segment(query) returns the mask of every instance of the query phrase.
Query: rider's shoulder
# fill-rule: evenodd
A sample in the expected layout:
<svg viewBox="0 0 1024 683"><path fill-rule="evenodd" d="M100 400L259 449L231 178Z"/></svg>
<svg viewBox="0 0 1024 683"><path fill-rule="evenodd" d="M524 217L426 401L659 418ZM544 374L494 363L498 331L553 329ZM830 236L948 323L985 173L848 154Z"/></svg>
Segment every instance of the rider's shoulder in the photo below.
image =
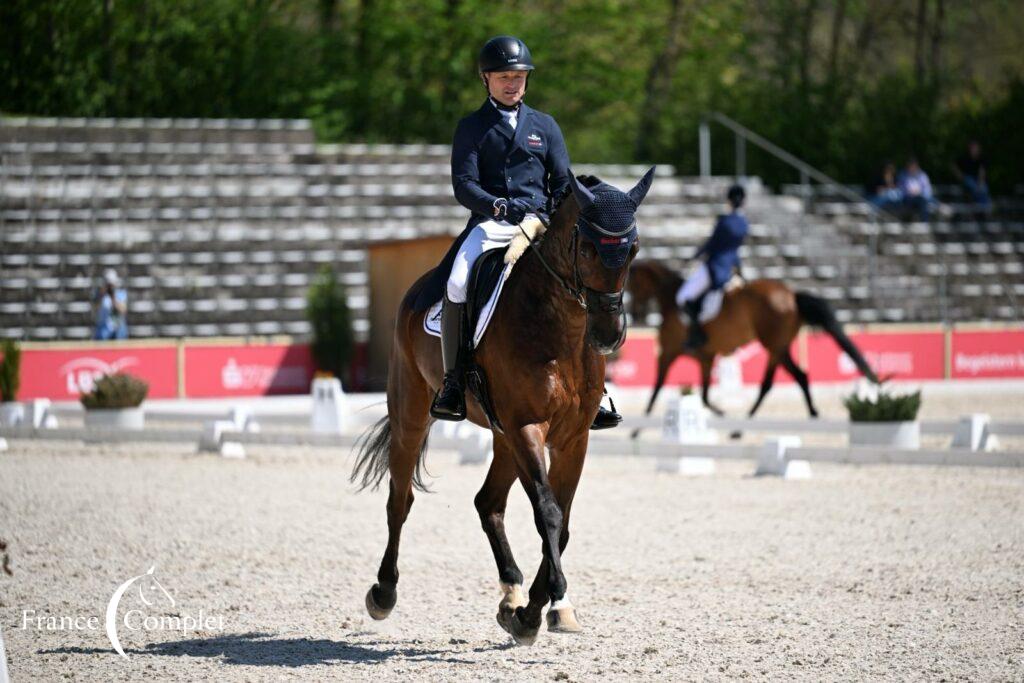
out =
<svg viewBox="0 0 1024 683"><path fill-rule="evenodd" d="M532 108L530 110L531 116L535 116L537 120L547 124L552 125L557 128L558 126L557 122L551 114Z"/></svg>

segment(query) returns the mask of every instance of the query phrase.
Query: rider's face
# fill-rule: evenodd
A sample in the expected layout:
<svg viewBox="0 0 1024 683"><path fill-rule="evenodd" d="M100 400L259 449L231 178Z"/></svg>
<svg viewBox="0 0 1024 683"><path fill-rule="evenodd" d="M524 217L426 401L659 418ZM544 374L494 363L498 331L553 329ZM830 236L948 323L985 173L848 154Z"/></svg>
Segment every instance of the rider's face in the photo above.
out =
<svg viewBox="0 0 1024 683"><path fill-rule="evenodd" d="M527 71L505 71L484 74L490 96L499 102L507 106L515 106L521 101L525 93L527 78Z"/></svg>

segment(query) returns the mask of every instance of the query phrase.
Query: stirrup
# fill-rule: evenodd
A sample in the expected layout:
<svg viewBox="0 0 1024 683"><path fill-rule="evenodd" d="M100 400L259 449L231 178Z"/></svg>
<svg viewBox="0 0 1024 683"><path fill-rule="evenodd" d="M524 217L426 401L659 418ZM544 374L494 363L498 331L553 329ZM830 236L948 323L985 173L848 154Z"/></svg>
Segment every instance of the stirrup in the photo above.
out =
<svg viewBox="0 0 1024 683"><path fill-rule="evenodd" d="M430 409L430 415L436 419L451 421L460 421L466 418L465 390L455 373L451 372L445 375L444 379L433 400Z"/></svg>
<svg viewBox="0 0 1024 683"><path fill-rule="evenodd" d="M600 406L591 426L590 430L594 431L614 428L621 424L623 417L617 411L610 395L609 394L610 409L606 409L602 406Z"/></svg>

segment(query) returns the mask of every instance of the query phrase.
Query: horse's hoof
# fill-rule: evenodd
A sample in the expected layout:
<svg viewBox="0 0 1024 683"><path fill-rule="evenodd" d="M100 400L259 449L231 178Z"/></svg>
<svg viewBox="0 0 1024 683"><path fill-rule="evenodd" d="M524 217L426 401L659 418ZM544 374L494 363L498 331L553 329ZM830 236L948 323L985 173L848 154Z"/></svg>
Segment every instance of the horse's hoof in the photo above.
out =
<svg viewBox="0 0 1024 683"><path fill-rule="evenodd" d="M510 621L515 612L518 607L525 607L527 603L520 584L501 584L501 589L504 595L500 603L496 618L498 623L506 632L511 633Z"/></svg>
<svg viewBox="0 0 1024 683"><path fill-rule="evenodd" d="M382 606L375 597L374 592L379 590L379 584L375 584L366 594L365 602L366 608L370 616L375 620L385 620L390 614L396 601L397 595L392 598L389 606Z"/></svg>
<svg viewBox="0 0 1024 683"><path fill-rule="evenodd" d="M553 608L549 609L546 616L548 628L549 632L562 633L578 633L583 630L576 617L574 607Z"/></svg>
<svg viewBox="0 0 1024 683"><path fill-rule="evenodd" d="M522 608L518 608L512 615L509 620L509 626L508 630L516 644L523 646L532 646L536 640L539 630L539 626L532 627L525 624L521 621Z"/></svg>
<svg viewBox="0 0 1024 683"><path fill-rule="evenodd" d="M742 431L738 430L737 430L730 432L730 439L734 440L738 440L742 438Z"/></svg>

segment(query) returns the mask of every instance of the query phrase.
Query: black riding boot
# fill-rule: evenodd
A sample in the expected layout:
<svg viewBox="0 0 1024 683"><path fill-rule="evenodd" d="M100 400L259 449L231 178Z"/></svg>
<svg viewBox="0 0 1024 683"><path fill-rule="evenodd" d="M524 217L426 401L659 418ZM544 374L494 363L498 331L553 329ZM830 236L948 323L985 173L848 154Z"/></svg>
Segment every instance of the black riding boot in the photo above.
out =
<svg viewBox="0 0 1024 683"><path fill-rule="evenodd" d="M443 302L441 320L441 341L444 370L443 384L435 396L430 409L430 415L439 420L460 421L466 419L465 388L465 354L464 347L465 305L451 302L445 295Z"/></svg>
<svg viewBox="0 0 1024 683"><path fill-rule="evenodd" d="M600 430L613 428L618 426L622 422L623 416L616 411L614 403L609 395L611 409L607 409L602 406L600 406L591 426L589 430ZM607 390L604 394L607 395Z"/></svg>
<svg viewBox="0 0 1024 683"><path fill-rule="evenodd" d="M685 343L685 348L694 351L699 350L707 341L707 336L699 320L701 305L701 299L686 301L685 310L690 319L688 337Z"/></svg>

